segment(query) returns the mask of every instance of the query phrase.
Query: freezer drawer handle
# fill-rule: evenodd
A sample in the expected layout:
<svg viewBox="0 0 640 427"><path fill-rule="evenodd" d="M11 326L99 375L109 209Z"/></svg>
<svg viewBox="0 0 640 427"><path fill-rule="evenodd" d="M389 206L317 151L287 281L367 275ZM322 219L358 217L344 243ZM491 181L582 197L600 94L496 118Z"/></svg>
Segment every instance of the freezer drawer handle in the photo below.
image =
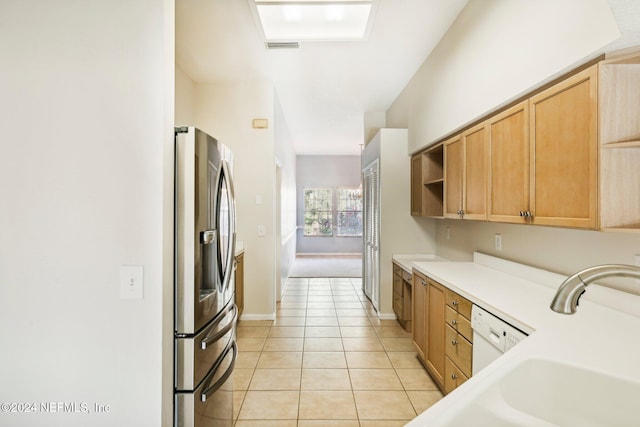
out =
<svg viewBox="0 0 640 427"><path fill-rule="evenodd" d="M205 402L207 398L207 395L214 393L225 383L232 373L234 368L238 352L237 345L235 341L231 345L224 353L216 364L213 369L213 373L215 373L224 359L228 356L229 351L233 350L233 358L227 370L214 384L209 386L205 388L201 394L201 401Z"/></svg>
<svg viewBox="0 0 640 427"><path fill-rule="evenodd" d="M238 314L237 305L234 304L227 313L233 310L234 311L233 315L233 319L223 328L215 334L210 336L205 337L201 342L201 349L206 350L208 344L216 341L229 332L236 322ZM226 315L223 317L227 317Z"/></svg>
<svg viewBox="0 0 640 427"><path fill-rule="evenodd" d="M200 235L200 243L206 245L214 243L216 239L216 231L217 230L214 229L210 230L206 230L201 232Z"/></svg>

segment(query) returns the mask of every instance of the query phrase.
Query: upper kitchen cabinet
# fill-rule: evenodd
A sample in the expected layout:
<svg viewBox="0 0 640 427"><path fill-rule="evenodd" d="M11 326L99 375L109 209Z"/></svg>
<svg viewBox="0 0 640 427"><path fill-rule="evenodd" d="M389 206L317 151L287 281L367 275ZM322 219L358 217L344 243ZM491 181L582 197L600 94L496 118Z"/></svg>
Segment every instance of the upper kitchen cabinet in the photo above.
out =
<svg viewBox="0 0 640 427"><path fill-rule="evenodd" d="M598 177L597 134L597 66L592 66L531 97L529 103L530 125L530 154L531 158L530 173L530 221L534 224L596 229L597 225L597 181Z"/></svg>
<svg viewBox="0 0 640 427"><path fill-rule="evenodd" d="M479 219L483 220L487 218L487 175L488 153L488 135L485 122L470 129L463 133L465 166L464 171L463 206L463 217L466 219Z"/></svg>
<svg viewBox="0 0 640 427"><path fill-rule="evenodd" d="M605 231L629 231L640 232L640 51L632 54L624 55L602 61L599 65L599 107L600 155L600 228Z"/></svg>
<svg viewBox="0 0 640 427"><path fill-rule="evenodd" d="M446 183L444 190L444 216L448 218L461 218L463 201L462 197L463 189L463 181L464 149L461 135L458 135L444 142L444 160L445 164L444 171L444 179Z"/></svg>
<svg viewBox="0 0 640 427"><path fill-rule="evenodd" d="M523 223L527 221L525 214L529 209L529 133L528 122L529 116L528 101L524 101L504 111L489 119L487 123L490 142L490 149L488 217L490 221L517 223Z"/></svg>
<svg viewBox="0 0 640 427"><path fill-rule="evenodd" d="M634 52L614 53L584 66L576 72L528 95L497 113L480 118L475 125L435 145L444 149L433 152L444 157L443 180L436 183L442 187L443 217L614 231L640 232L640 88L640 49ZM423 179L419 199L422 215L437 216L425 213L425 202L429 180ZM412 159L412 165L422 164L421 172L425 178L426 150Z"/></svg>
<svg viewBox="0 0 640 427"><path fill-rule="evenodd" d="M422 216L442 218L443 216L444 185L443 144L439 143L412 156L411 165L411 214L415 216Z"/></svg>
<svg viewBox="0 0 640 427"><path fill-rule="evenodd" d="M437 144L424 151L422 155L422 162L423 178L422 183L423 193L422 197L423 201L423 215L431 217L443 217L444 185L444 165L443 144Z"/></svg>
<svg viewBox="0 0 640 427"><path fill-rule="evenodd" d="M488 147L488 134L485 122L467 130L460 135L445 141L444 150L445 172L444 170L445 207L444 211L445 217L483 220L487 219L486 198Z"/></svg>

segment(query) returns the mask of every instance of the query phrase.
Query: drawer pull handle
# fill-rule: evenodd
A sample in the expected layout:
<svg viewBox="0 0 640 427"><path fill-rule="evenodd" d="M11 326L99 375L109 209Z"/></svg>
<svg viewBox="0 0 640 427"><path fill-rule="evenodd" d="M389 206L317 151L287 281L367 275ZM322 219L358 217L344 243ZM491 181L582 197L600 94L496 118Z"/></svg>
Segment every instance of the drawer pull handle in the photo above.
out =
<svg viewBox="0 0 640 427"><path fill-rule="evenodd" d="M454 339L452 341L451 339L451 344L453 345L457 345L458 343L458 341Z"/></svg>
<svg viewBox="0 0 640 427"><path fill-rule="evenodd" d="M457 325L458 323L456 319L453 319L451 323L453 324L451 325Z"/></svg>
<svg viewBox="0 0 640 427"><path fill-rule="evenodd" d="M456 374L451 374L451 378L452 380L456 380L458 378Z"/></svg>
<svg viewBox="0 0 640 427"><path fill-rule="evenodd" d="M426 286L426 281L422 280L421 279L421 284L424 286Z"/></svg>
<svg viewBox="0 0 640 427"><path fill-rule="evenodd" d="M452 303L453 306L457 306L459 304L457 300L453 300Z"/></svg>

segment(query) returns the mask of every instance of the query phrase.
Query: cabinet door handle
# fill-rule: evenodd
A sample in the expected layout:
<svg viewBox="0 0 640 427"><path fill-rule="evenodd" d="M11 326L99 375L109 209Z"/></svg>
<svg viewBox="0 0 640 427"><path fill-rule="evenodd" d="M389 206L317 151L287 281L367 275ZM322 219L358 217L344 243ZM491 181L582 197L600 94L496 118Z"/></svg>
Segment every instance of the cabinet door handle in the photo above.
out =
<svg viewBox="0 0 640 427"><path fill-rule="evenodd" d="M452 302L452 306L456 306L458 305L458 301L457 300L453 300Z"/></svg>
<svg viewBox="0 0 640 427"><path fill-rule="evenodd" d="M453 319L451 323L453 324L451 325L457 325L457 323L458 323L456 319Z"/></svg>
<svg viewBox="0 0 640 427"><path fill-rule="evenodd" d="M451 339L451 344L453 345L457 345L458 343L458 341L454 339L452 341Z"/></svg>
<svg viewBox="0 0 640 427"><path fill-rule="evenodd" d="M451 374L451 378L452 380L456 380L458 378L456 374Z"/></svg>
<svg viewBox="0 0 640 427"><path fill-rule="evenodd" d="M426 286L426 284L427 284L425 280L421 280L421 284L424 286Z"/></svg>

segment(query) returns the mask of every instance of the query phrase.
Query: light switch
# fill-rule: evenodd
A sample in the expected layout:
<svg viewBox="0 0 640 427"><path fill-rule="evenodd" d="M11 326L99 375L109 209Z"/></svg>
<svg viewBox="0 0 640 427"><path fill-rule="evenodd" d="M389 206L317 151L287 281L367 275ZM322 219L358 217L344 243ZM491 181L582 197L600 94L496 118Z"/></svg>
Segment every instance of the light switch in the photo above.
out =
<svg viewBox="0 0 640 427"><path fill-rule="evenodd" d="M264 225L258 225L258 230L257 232L259 237L264 237L266 233L266 229Z"/></svg>
<svg viewBox="0 0 640 427"><path fill-rule="evenodd" d="M127 266L123 265L120 272L120 299L143 299L143 266L139 266L131 265Z"/></svg>
<svg viewBox="0 0 640 427"><path fill-rule="evenodd" d="M256 205L262 205L263 201L263 199L261 195L256 195L255 200Z"/></svg>

